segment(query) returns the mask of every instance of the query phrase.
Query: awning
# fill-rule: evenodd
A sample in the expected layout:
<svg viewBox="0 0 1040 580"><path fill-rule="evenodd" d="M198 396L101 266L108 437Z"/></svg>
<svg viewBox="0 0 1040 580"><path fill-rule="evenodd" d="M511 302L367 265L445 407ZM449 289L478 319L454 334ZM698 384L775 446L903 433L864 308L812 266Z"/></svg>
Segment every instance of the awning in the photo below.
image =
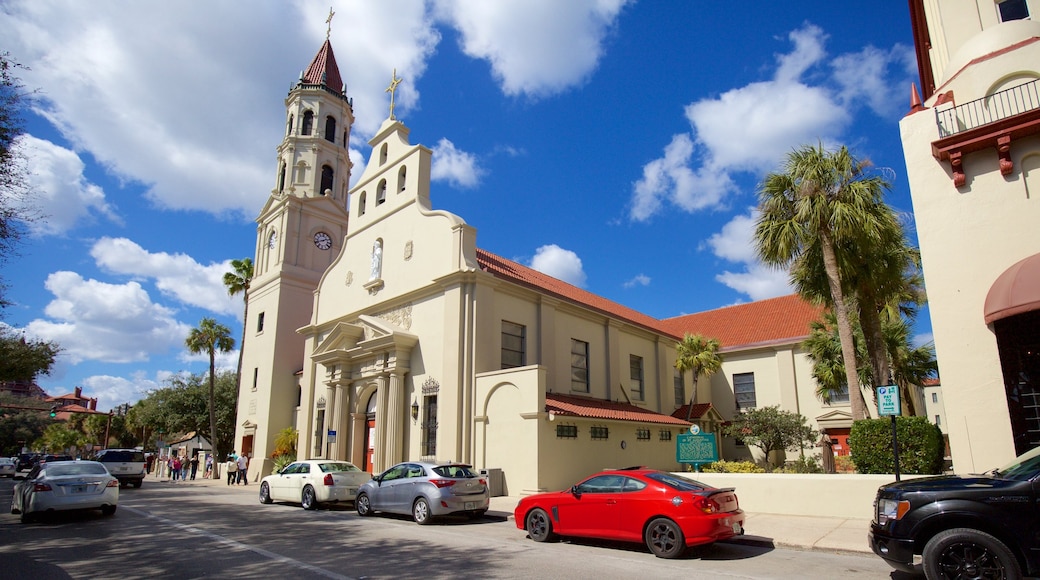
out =
<svg viewBox="0 0 1040 580"><path fill-rule="evenodd" d="M996 321L1016 315L1040 309L1040 252L1015 263L1000 275L993 284L986 298L984 311L986 324L990 324Z"/></svg>

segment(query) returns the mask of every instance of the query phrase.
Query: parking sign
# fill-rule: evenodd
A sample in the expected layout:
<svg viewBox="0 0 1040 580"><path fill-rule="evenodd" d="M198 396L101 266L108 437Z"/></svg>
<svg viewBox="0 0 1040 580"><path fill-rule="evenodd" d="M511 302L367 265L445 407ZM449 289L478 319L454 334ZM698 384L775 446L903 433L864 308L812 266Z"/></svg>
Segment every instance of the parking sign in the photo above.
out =
<svg viewBox="0 0 1040 580"><path fill-rule="evenodd" d="M876 388L878 411L879 416L896 416L901 415L901 409L898 386L894 385L889 385L885 386L880 386Z"/></svg>

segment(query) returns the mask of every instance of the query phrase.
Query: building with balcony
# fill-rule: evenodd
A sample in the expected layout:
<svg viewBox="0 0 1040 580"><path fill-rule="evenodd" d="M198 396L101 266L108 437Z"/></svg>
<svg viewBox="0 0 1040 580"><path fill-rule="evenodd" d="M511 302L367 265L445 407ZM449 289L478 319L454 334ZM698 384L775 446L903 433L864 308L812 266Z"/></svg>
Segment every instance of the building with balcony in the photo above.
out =
<svg viewBox="0 0 1040 580"><path fill-rule="evenodd" d="M1018 454L1040 445L1040 95L1040 23L1032 19L1040 14L1040 0L910 0L910 8L921 86L912 92L911 112L899 123L922 258L942 390L942 397L954 471L979 472L1000 466Z"/></svg>

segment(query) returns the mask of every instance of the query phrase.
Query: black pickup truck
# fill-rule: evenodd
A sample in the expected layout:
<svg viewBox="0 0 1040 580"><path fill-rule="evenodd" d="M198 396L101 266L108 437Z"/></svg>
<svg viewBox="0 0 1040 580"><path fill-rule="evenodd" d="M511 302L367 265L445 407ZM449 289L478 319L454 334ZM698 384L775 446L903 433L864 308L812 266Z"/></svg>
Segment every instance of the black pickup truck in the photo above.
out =
<svg viewBox="0 0 1040 580"><path fill-rule="evenodd" d="M1007 466L981 475L928 477L892 483L879 488L874 502L874 516L868 538L872 550L896 569L912 572L923 571L928 579L949 578L1001 578L1011 580L1021 578L1023 573L1030 576L1040 575L1040 447L1020 456ZM920 556L920 568L915 566L915 556Z"/></svg>

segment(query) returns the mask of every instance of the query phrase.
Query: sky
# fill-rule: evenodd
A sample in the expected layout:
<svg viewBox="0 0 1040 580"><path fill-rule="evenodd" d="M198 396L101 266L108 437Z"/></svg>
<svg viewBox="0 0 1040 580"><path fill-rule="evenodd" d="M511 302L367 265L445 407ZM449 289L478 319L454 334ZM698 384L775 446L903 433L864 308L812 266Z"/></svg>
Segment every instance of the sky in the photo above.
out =
<svg viewBox="0 0 1040 580"><path fill-rule="evenodd" d="M0 50L30 69L17 71L25 87L33 90L22 140L40 219L2 271L12 304L0 321L29 338L58 342L62 349L53 371L37 381L52 396L80 387L103 410L140 399L177 373L206 373L209 359L186 351L185 336L207 316L241 336L242 296L230 297L221 280L232 259L254 258L256 217L276 184L276 148L284 135L285 96L329 35L355 114L350 150L356 180L371 153L368 140L388 116L392 73L403 79L396 92L394 114L411 129L410 140L433 149L431 205L459 215L477 230L478 246L660 319L789 294L788 274L759 263L752 242L758 183L800 145L847 146L890 179L886 201L905 217L912 243L917 244L897 121L909 111L911 84L917 81L908 10L905 0L848 3L793 0L739 4L682 0L340 0L330 0L244 3L230 0L6 0L0 4ZM917 321L917 343L931 340L926 309ZM220 368L235 369L238 350L218 357Z"/></svg>

